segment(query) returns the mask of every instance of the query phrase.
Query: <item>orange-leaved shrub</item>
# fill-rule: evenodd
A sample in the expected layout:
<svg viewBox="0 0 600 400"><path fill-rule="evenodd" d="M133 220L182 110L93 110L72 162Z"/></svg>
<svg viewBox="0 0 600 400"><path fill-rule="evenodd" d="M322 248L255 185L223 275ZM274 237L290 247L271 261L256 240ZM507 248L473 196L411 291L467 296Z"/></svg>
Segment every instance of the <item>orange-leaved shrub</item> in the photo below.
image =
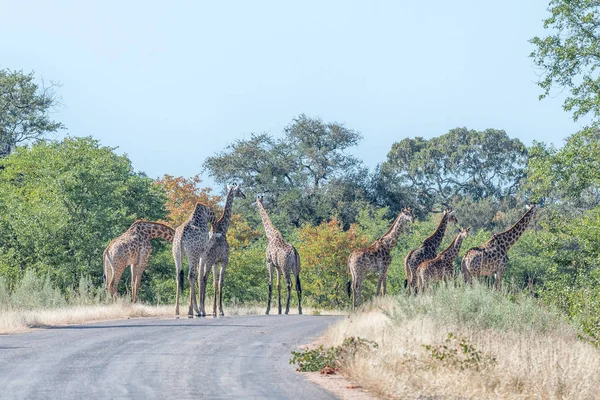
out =
<svg viewBox="0 0 600 400"><path fill-rule="evenodd" d="M305 225L297 231L299 240L298 249L301 257L302 267L302 276L303 295L308 301L319 307L342 307L348 304L348 297L346 291L346 283L348 279L348 273L347 264L350 253L354 250L368 245L368 239L360 233L357 225L351 225L349 229L344 232L342 224L334 217L331 221L323 223L317 226Z"/></svg>

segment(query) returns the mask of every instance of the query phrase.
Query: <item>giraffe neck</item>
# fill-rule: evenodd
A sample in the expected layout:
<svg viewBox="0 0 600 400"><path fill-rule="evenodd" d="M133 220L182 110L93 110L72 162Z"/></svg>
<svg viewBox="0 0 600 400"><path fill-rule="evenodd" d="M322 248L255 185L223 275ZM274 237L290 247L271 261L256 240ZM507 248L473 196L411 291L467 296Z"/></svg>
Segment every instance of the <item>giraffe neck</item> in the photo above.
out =
<svg viewBox="0 0 600 400"><path fill-rule="evenodd" d="M508 249L517 242L521 235L523 234L534 215L535 207L531 207L512 227L505 231L494 235L490 241L499 246L504 247L508 250Z"/></svg>
<svg viewBox="0 0 600 400"><path fill-rule="evenodd" d="M174 235L175 230L165 225L157 222L145 221L140 220L133 223L134 229L144 235L149 239L160 238L172 242Z"/></svg>
<svg viewBox="0 0 600 400"><path fill-rule="evenodd" d="M449 217L449 213L445 213L443 216L434 233L423 241L423 246L431 249L435 251L440 245L443 239L448 222Z"/></svg>
<svg viewBox="0 0 600 400"><path fill-rule="evenodd" d="M394 247L398 240L398 238L402 230L407 224L408 222L406 218L403 218L403 211L397 217L391 226L386 234L385 234L379 239L382 245L389 250Z"/></svg>
<svg viewBox="0 0 600 400"><path fill-rule="evenodd" d="M275 238L278 238L282 237L281 233L275 228L261 202L257 202L258 209L261 217L267 238L270 241Z"/></svg>
<svg viewBox="0 0 600 400"><path fill-rule="evenodd" d="M232 212L233 198L233 186L228 192L226 197L226 201L221 216L217 222L215 231L226 235L230 224Z"/></svg>
<svg viewBox="0 0 600 400"><path fill-rule="evenodd" d="M457 256L460 250L464 237L463 233L459 233L454 239L450 245L444 251L440 253L440 257L444 257L447 260L453 261Z"/></svg>

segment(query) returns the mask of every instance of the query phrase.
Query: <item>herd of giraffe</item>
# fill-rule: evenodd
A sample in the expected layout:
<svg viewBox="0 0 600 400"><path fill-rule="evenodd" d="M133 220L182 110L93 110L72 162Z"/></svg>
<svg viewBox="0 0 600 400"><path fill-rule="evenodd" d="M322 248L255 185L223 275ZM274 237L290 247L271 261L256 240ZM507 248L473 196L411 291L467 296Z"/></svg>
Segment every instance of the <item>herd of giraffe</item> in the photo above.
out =
<svg viewBox="0 0 600 400"><path fill-rule="evenodd" d="M175 229L161 223L141 220L135 221L127 231L109 243L103 253L104 277L107 291L112 295L116 295L118 283L125 269L131 267L132 300L137 303L142 274L148 263L152 250L151 239L160 238L173 243L172 249L176 268L176 304L175 315L179 316L179 297L184 288L183 255L187 258L189 266L188 279L190 290L188 317L206 316L205 303L207 278L212 268L214 287L213 317L224 315L222 301L225 272L229 261L229 249L227 234L231 219L233 202L236 197L247 198L238 184L229 186L223 211L219 219L208 206L198 203L186 221ZM454 261L458 254L463 240L468 235L469 229L463 227L447 249L436 255L438 248L442 242L448 223L458 223L453 210L449 208L444 211L441 221L432 235L426 238L420 246L409 253L405 259L406 285L408 290L414 292L423 290L434 281L450 279L454 274ZM353 251L349 258L348 267L351 277L347 287L354 308L361 302L361 289L366 274L376 272L378 277L375 295L385 295L387 274L392 260L391 251L408 224L415 222L411 209L406 208L401 211L387 232L368 247ZM281 233L272 223L263 205L263 196L258 196L255 203L262 220L268 243L266 249L266 262L269 275L268 296L266 315L270 313L274 271L277 275L278 313L282 313L280 277L284 276L287 292L285 315L289 312L293 276L298 299L298 313L302 314L302 293L300 277L300 256L294 246L286 242ZM480 247L470 249L463 258L461 268L464 281L471 284L474 276L495 276L496 289L500 289L500 281L508 262L507 251L520 237L535 214L536 204L531 204L527 212L510 229L496 234ZM198 286L199 306L196 296L196 278Z"/></svg>

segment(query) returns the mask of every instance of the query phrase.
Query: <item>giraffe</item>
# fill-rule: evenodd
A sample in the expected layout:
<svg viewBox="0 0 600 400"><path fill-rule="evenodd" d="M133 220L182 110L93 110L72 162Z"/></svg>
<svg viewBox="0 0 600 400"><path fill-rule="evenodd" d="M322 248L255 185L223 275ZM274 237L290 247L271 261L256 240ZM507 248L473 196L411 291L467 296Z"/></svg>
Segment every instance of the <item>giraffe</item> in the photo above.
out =
<svg viewBox="0 0 600 400"><path fill-rule="evenodd" d="M348 266L351 275L351 279L347 284L348 296L352 295L353 309L360 303L362 285L364 278L366 272L378 272L379 276L376 289L376 297L380 294L386 295L386 283L388 269L392 260L391 251L397 242L401 231L409 222L413 224L414 220L411 208L405 208L399 214L387 232L368 247L353 251L349 257Z"/></svg>
<svg viewBox="0 0 600 400"><path fill-rule="evenodd" d="M114 296L117 291L117 287L122 274L129 264L131 267L132 302L137 302L141 281L141 276L147 265L151 254L152 248L150 240L154 238L161 238L170 242L173 241L174 233L173 229L161 223L142 220L137 220L130 226L128 230L108 244L103 253L104 274L103 278L105 282L107 291Z"/></svg>
<svg viewBox="0 0 600 400"><path fill-rule="evenodd" d="M202 259L201 263L202 269L199 275L200 309L200 316L206 316L205 307L205 301L206 285L210 267L212 266L214 285L214 293L213 316L217 317L217 296L219 301L219 308L220 316L224 316L222 302L222 297L225 273L229 258L229 247L226 236L229 228L231 218L233 201L235 197L247 198L239 186L235 182L232 186L228 186L228 191L223 211L220 218L215 224L215 232L222 235L215 240L215 244L210 249L205 259ZM217 280L217 264L220 263L219 275Z"/></svg>
<svg viewBox="0 0 600 400"><path fill-rule="evenodd" d="M405 287L415 288L417 284L415 274L418 266L424 261L432 259L436 256L437 250L443 239L447 226L449 222L457 223L457 220L453 210L451 208L447 208L444 212L441 220L433 234L425 239L421 245L416 249L412 250L407 256L404 261L406 276Z"/></svg>
<svg viewBox="0 0 600 400"><path fill-rule="evenodd" d="M491 276L495 274L495 286L498 291L500 289L501 279L509 259L507 254L510 247L516 243L534 217L536 210L536 204L531 203L528 210L524 214L512 227L503 232L493 234L492 238L481 246L476 248L469 249L463 258L461 264L462 274L465 282L472 284L472 276Z"/></svg>
<svg viewBox="0 0 600 400"><path fill-rule="evenodd" d="M282 313L280 282L280 277L283 273L286 282L287 292L287 298L285 314L288 314L289 310L292 284L291 279L292 272L295 277L295 285L298 297L298 308L299 314L302 314L302 308L301 303L302 297L302 293L300 277L300 257L295 247L284 241L282 234L275 227L272 223L263 205L263 196L258 196L255 204L258 208L266 234L268 242L266 250L266 262L269 273L268 296L266 315L270 313L272 293L273 275L275 269L277 273L278 313Z"/></svg>
<svg viewBox="0 0 600 400"><path fill-rule="evenodd" d="M463 228L447 248L434 258L423 262L419 265L416 271L417 286L419 291L422 292L426 286L435 280L446 280L454 275L454 261L460 250L464 238L468 236L469 228Z"/></svg>
<svg viewBox="0 0 600 400"><path fill-rule="evenodd" d="M210 225L214 225L216 221L215 215L209 207L201 203L197 203L193 211L186 221L175 229L172 248L174 260L176 265L176 281L177 285L176 294L176 307L175 314L179 317L179 301L180 293L183 289L183 254L187 257L189 266L188 279L190 286L190 301L188 311L188 318L193 318L193 310L199 315L195 292L195 280L199 271L201 258L205 258L208 252L215 242L222 234L213 232L212 236L209 231Z"/></svg>

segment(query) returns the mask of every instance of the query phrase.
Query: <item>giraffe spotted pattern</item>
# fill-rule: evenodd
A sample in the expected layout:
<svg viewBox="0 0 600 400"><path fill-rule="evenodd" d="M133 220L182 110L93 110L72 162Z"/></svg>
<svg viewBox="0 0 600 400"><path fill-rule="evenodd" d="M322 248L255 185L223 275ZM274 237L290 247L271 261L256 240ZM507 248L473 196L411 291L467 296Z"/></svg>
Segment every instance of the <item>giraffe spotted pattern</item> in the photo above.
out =
<svg viewBox="0 0 600 400"><path fill-rule="evenodd" d="M511 228L503 232L494 234L491 239L479 247L468 250L463 258L461 268L464 281L471 284L473 277L484 276L491 276L495 275L495 286L499 291L501 283L501 279L509 260L507 253L511 246L515 244L524 232L532 219L534 218L537 206L531 203L528 210Z"/></svg>
<svg viewBox="0 0 600 400"><path fill-rule="evenodd" d="M353 308L360 304L362 286L366 273L378 273L378 279L375 296L386 294L386 285L387 273L392 260L391 251L396 244L399 236L404 227L409 223L415 222L410 209L403 209L399 214L387 232L368 247L353 251L349 257L348 266L351 278L347 285L348 293L352 298Z"/></svg>
<svg viewBox="0 0 600 400"><path fill-rule="evenodd" d="M420 264L416 272L418 290L421 292L429 285L436 280L446 280L454 277L454 262L460 250L464 238L468 237L469 229L464 227L448 247L437 256L431 260L427 260Z"/></svg>
<svg viewBox="0 0 600 400"><path fill-rule="evenodd" d="M448 222L457 223L457 220L452 209L448 207L444 212L440 222L434 233L425 239L419 247L411 251L407 256L404 261L406 277L405 286L410 290L415 289L417 281L415 275L417 269L420 264L435 257L438 249L443 240Z"/></svg>
<svg viewBox="0 0 600 400"><path fill-rule="evenodd" d="M272 223L263 205L263 196L258 196L257 200L254 204L258 207L268 241L266 252L266 262L269 273L268 298L266 313L268 316L271 306L273 275L276 270L277 276L278 306L278 313L282 314L282 309L280 283L280 276L284 275L287 291L287 297L285 314L288 314L290 303L292 282L291 281L291 274L293 273L295 277L295 284L298 297L298 308L299 314L302 314L302 293L300 277L300 256L295 248L284 240L282 234L275 227Z"/></svg>
<svg viewBox="0 0 600 400"><path fill-rule="evenodd" d="M127 266L131 266L131 277L132 301L137 303L140 287L142 274L146 268L152 252L151 239L156 238L160 238L172 242L175 230L161 223L139 220L133 223L128 230L108 244L103 253L104 277L107 291L112 295L116 294L119 281L123 273Z"/></svg>

